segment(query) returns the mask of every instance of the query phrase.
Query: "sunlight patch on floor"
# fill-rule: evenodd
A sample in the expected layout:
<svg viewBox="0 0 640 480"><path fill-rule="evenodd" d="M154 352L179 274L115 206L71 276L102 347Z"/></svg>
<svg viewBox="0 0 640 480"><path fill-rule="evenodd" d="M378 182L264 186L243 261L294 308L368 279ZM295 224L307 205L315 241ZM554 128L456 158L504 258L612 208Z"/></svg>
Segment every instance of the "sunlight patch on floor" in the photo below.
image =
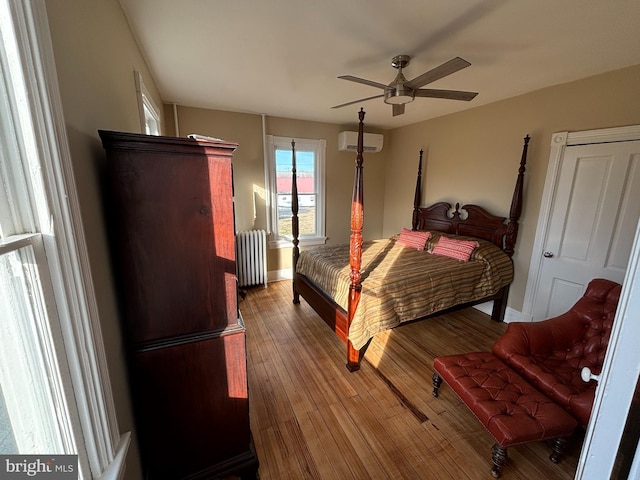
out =
<svg viewBox="0 0 640 480"><path fill-rule="evenodd" d="M365 357L367 360L373 367L378 368L383 358L386 346L390 339L390 337L394 332L390 330L378 334L373 338L367 349L365 353Z"/></svg>

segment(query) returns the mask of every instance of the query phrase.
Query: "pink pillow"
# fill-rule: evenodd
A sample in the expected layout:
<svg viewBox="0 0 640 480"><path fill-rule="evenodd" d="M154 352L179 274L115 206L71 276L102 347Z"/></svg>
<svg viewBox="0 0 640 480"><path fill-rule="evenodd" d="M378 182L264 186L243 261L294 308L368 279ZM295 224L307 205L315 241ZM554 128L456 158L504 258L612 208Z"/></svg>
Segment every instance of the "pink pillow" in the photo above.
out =
<svg viewBox="0 0 640 480"><path fill-rule="evenodd" d="M431 236L430 232L426 231L414 231L404 228L403 228L397 240L397 243L405 247L414 248L418 250L424 250L426 243Z"/></svg>
<svg viewBox="0 0 640 480"><path fill-rule="evenodd" d="M433 254L444 256L463 261L468 261L474 249L478 246L478 242L474 241L453 239L443 236L441 236L432 251Z"/></svg>

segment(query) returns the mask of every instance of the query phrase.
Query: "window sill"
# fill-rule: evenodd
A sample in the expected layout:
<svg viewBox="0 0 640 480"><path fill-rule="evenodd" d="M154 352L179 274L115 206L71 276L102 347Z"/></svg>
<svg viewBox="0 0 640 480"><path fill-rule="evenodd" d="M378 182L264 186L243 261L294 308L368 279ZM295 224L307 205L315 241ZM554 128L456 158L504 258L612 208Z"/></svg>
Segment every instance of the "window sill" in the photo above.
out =
<svg viewBox="0 0 640 480"><path fill-rule="evenodd" d="M327 237L314 237L312 238L299 238L299 247L315 246L320 245L325 245ZM284 239L273 240L269 241L269 248L271 249L292 248L292 239L282 238Z"/></svg>

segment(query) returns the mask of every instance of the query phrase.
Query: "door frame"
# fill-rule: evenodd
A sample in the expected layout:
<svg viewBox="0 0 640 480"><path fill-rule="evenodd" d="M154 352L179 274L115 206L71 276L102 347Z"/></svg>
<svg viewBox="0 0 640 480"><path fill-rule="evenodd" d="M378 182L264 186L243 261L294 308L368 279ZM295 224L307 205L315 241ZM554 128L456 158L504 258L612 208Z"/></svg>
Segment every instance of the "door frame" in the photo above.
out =
<svg viewBox="0 0 640 480"><path fill-rule="evenodd" d="M609 341L596 391L592 413L587 428L575 476L575 480L598 480L611 477L628 415L640 375L640 351L637 347L637 339L640 334L640 322L636 321L640 313L640 221L636 229L634 241ZM640 478L640 451L637 446L628 478Z"/></svg>
<svg viewBox="0 0 640 480"><path fill-rule="evenodd" d="M552 206L555 196L560 167L566 148L570 146L631 141L640 140L640 124L630 126L572 132L559 132L552 135L548 167L540 208L536 230L536 234L533 245L522 311L520 316L522 321L533 321L533 308L539 285L543 259L542 252L547 239Z"/></svg>

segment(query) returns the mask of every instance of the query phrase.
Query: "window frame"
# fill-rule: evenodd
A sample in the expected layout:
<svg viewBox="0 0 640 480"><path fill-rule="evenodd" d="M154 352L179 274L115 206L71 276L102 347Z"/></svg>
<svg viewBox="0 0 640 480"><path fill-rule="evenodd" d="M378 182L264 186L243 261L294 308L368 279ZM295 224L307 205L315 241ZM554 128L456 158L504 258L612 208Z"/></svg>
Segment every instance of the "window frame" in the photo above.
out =
<svg viewBox="0 0 640 480"><path fill-rule="evenodd" d="M270 235L269 248L286 248L292 246L292 237L280 235L277 229L278 222L277 197L276 150L283 150L291 151L291 140L295 141L296 153L303 151L312 151L315 155L314 173L316 201L315 205L316 235L299 235L299 246L306 246L321 245L326 243L325 228L325 207L326 203L325 188L326 139L308 139L266 135L267 162L266 166L266 176L269 180L267 188L267 196L269 203L267 208L268 220L268 228Z"/></svg>
<svg viewBox="0 0 640 480"><path fill-rule="evenodd" d="M141 127L141 133L151 135L161 135L161 120L160 111L153 99L149 91L145 85L142 76L139 71L134 71L134 79L136 90Z"/></svg>
<svg viewBox="0 0 640 480"><path fill-rule="evenodd" d="M15 200L21 203L33 200L33 195L43 196L50 214L47 218L34 211L32 228L23 226L22 229L35 229L34 235L19 235L12 231L3 240L4 252L15 248L14 241L30 243L36 250L36 255L47 260L42 271L49 270L46 281L51 287L50 295L57 315L60 335L53 334L53 339L58 351L64 352L63 365L59 365L65 394L70 399L71 423L70 428L76 442L81 478L118 479L124 476L125 460L130 442L130 431L120 435L117 421L102 337L97 305L88 256L64 119L45 4L45 0L8 0L10 20L14 30L28 101L23 111L27 111L34 134L44 188L41 193L31 189L28 196L18 195Z"/></svg>

